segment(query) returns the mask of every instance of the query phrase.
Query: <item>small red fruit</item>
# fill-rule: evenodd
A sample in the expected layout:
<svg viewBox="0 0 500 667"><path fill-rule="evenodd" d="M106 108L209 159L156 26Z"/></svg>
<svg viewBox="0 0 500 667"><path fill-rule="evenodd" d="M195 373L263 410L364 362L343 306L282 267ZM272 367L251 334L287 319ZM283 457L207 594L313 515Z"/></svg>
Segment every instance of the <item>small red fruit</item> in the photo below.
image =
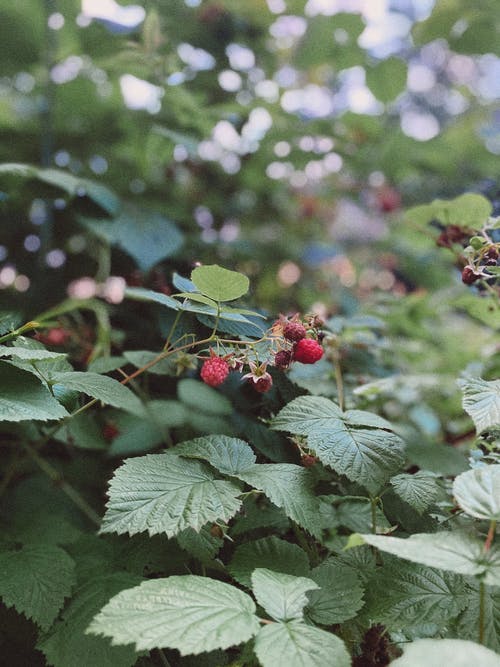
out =
<svg viewBox="0 0 500 667"><path fill-rule="evenodd" d="M298 341L295 346L293 352L293 359L301 363L308 364L313 364L323 357L324 351L320 344L315 339L305 338Z"/></svg>
<svg viewBox="0 0 500 667"><path fill-rule="evenodd" d="M264 393L268 392L271 388L273 383L272 378L269 374L267 374L254 382L251 380L248 381L253 384L253 388L259 393Z"/></svg>
<svg viewBox="0 0 500 667"><path fill-rule="evenodd" d="M44 342L49 345L60 346L64 345L71 336L70 332L69 332L62 328L53 328L46 333Z"/></svg>
<svg viewBox="0 0 500 667"><path fill-rule="evenodd" d="M300 322L292 321L288 321L284 326L283 331L284 338L290 341L295 342L305 338L307 332L305 327Z"/></svg>
<svg viewBox="0 0 500 667"><path fill-rule="evenodd" d="M120 432L116 425L112 423L108 423L104 425L102 432L104 439L109 442L113 440L118 436Z"/></svg>
<svg viewBox="0 0 500 667"><path fill-rule="evenodd" d="M470 285L480 278L480 275L475 272L472 267L466 265L462 271L462 282L467 285Z"/></svg>
<svg viewBox="0 0 500 667"><path fill-rule="evenodd" d="M301 458L301 465L304 467L309 468L316 464L317 463L319 459L317 457L310 454L303 454Z"/></svg>
<svg viewBox="0 0 500 667"><path fill-rule="evenodd" d="M289 366L292 359L292 355L291 351L286 350L282 350L277 352L274 358L274 366L278 368L285 369Z"/></svg>
<svg viewBox="0 0 500 667"><path fill-rule="evenodd" d="M204 362L201 369L200 375L203 382L212 387L216 387L222 384L229 374L229 366L226 360L220 357L212 356Z"/></svg>

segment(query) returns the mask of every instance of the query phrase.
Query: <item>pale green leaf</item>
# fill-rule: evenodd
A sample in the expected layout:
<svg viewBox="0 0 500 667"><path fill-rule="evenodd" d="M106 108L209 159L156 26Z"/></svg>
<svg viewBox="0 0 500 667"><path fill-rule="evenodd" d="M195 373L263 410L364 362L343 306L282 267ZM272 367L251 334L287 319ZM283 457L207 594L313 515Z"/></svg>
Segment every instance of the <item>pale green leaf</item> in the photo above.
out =
<svg viewBox="0 0 500 667"><path fill-rule="evenodd" d="M476 518L499 521L500 519L500 465L498 464L478 468L464 472L455 479L453 485L453 495L462 509L468 514Z"/></svg>
<svg viewBox="0 0 500 667"><path fill-rule="evenodd" d="M486 381L480 378L469 377L458 381L463 393L463 409L472 417L478 433L480 433L492 427L496 427L500 426L500 380Z"/></svg>
<svg viewBox="0 0 500 667"><path fill-rule="evenodd" d="M46 387L34 376L30 373L12 366L6 362L0 362L0 421L6 421L17 422L27 420L38 420L45 421L53 419L60 419L69 415L63 406L59 404Z"/></svg>
<svg viewBox="0 0 500 667"><path fill-rule="evenodd" d="M303 610L308 602L307 592L319 589L318 585L310 579L303 577L298 577L262 568L254 569L251 576L252 588L256 599L260 606L274 619L278 621L286 621L303 618Z"/></svg>
<svg viewBox="0 0 500 667"><path fill-rule="evenodd" d="M271 536L247 542L239 545L236 549L228 568L231 576L244 586L251 587L251 574L257 568L263 568L277 572L298 576L308 576L309 566L307 555L299 546L281 539L275 536Z"/></svg>
<svg viewBox="0 0 500 667"><path fill-rule="evenodd" d="M358 577L352 568L339 562L333 558L325 561L311 571L309 577L319 585L320 590L312 591L309 595L309 605L306 610L307 616L317 623L324 625L329 625L341 623L354 617L363 605L363 588Z"/></svg>
<svg viewBox="0 0 500 667"><path fill-rule="evenodd" d="M204 524L218 520L227 521L237 512L242 502L236 498L241 493L239 487L230 482L217 479L208 467L197 461L183 459L169 454L158 454L129 459L118 469L110 483L109 497L101 531L133 534L147 530L150 535L165 533L170 537L189 527L199 530Z"/></svg>
<svg viewBox="0 0 500 667"><path fill-rule="evenodd" d="M57 359L67 356L63 353L53 352L44 349L30 348L19 346L8 346L0 345L0 357L10 356L14 356L20 359L31 361L34 360Z"/></svg>
<svg viewBox="0 0 500 667"><path fill-rule="evenodd" d="M248 595L228 584L205 577L186 575L146 581L139 586L122 592L115 596L93 620L88 630L91 634L102 634L112 638L113 644L126 644L135 643L137 649L170 648L179 650L181 655L196 654L217 649L223 649L245 642L258 632L260 626L255 613L255 604Z"/></svg>
<svg viewBox="0 0 500 667"><path fill-rule="evenodd" d="M242 440L221 435L213 435L199 438L181 443L169 451L178 456L202 459L206 461L224 475L237 475L252 467L255 463L256 459L255 455L247 443Z"/></svg>
<svg viewBox="0 0 500 667"><path fill-rule="evenodd" d="M315 432L323 432L329 429L332 424L342 419L343 414L340 408L334 403L328 399L323 397L309 396L301 396L288 403L276 416L273 420L272 425L272 429L287 431L299 435L311 435Z"/></svg>
<svg viewBox="0 0 500 667"><path fill-rule="evenodd" d="M117 572L106 576L96 576L77 590L75 595L47 634L41 637L37 647L46 656L48 664L58 667L131 667L136 663L138 656L132 647L115 647L105 638L86 635L85 632L91 620L109 599L125 588L129 588L139 583L139 577L126 572Z"/></svg>
<svg viewBox="0 0 500 667"><path fill-rule="evenodd" d="M191 273L191 279L194 284L201 293L217 301L230 301L239 298L248 292L249 286L249 279L244 275L238 272L232 271L216 265L197 266Z"/></svg>
<svg viewBox="0 0 500 667"><path fill-rule="evenodd" d="M177 394L179 399L187 406L198 412L213 415L230 415L233 410L230 400L215 389L200 381L190 378L185 378L180 380L177 386Z"/></svg>
<svg viewBox="0 0 500 667"><path fill-rule="evenodd" d="M63 386L68 389L82 392L109 405L122 409L126 411L140 416L144 415L144 409L140 401L132 391L113 378L96 373L75 371L71 372L56 373L52 375L52 381Z"/></svg>
<svg viewBox="0 0 500 667"><path fill-rule="evenodd" d="M398 658L391 663L391 667L442 667L446 665L453 665L453 667L469 667L473 665L477 667L500 667L500 657L492 651L481 645L470 641L455 639L419 639L403 646L404 652L402 657Z"/></svg>
<svg viewBox="0 0 500 667"><path fill-rule="evenodd" d="M255 652L262 667L324 667L328 666L337 667L351 667L351 659L342 640L333 634L312 626L305 624L299 620L293 620L286 623L275 623L267 625L260 630L255 641Z"/></svg>
<svg viewBox="0 0 500 667"><path fill-rule="evenodd" d="M415 534L405 539L387 536L364 534L360 536L365 543L403 559L429 566L466 575L473 575L482 578L486 584L497 585L500 577L500 548L494 546L488 552L484 552L483 545L479 540L462 533L446 532L442 531L434 534Z"/></svg>
<svg viewBox="0 0 500 667"><path fill-rule="evenodd" d="M43 629L50 627L75 583L74 562L66 552L59 547L46 544L41 544L0 552L0 598L7 607L13 607L20 613L33 620Z"/></svg>
<svg viewBox="0 0 500 667"><path fill-rule="evenodd" d="M260 490L277 506L283 508L287 516L313 535L320 536L321 528L319 512L319 502L313 491L313 479L308 470L293 464L278 463L274 464L257 464L236 476L251 486Z"/></svg>
<svg viewBox="0 0 500 667"><path fill-rule="evenodd" d="M134 351L125 351L122 356L130 363L137 368L141 368L158 357L159 353L145 350L138 350ZM175 375L176 364L174 360L171 358L162 359L147 369L147 372L159 375Z"/></svg>
<svg viewBox="0 0 500 667"><path fill-rule="evenodd" d="M391 478L390 482L398 496L414 508L417 512L421 513L427 509L435 500L438 496L439 490L437 483L436 476L432 473L424 471L418 471L413 474L408 474L404 473Z"/></svg>
<svg viewBox="0 0 500 667"><path fill-rule="evenodd" d="M124 296L133 300L155 303L165 306L174 310L181 310L182 308L180 303L170 296L159 292L138 287L137 288L131 287L125 288Z"/></svg>

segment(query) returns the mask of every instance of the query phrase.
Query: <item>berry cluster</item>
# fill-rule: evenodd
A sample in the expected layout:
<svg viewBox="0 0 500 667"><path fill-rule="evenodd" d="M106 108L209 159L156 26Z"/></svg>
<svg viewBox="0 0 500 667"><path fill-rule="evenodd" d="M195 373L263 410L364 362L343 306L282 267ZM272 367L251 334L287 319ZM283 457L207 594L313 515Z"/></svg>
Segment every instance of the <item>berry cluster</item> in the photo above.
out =
<svg viewBox="0 0 500 667"><path fill-rule="evenodd" d="M318 328L322 324L317 317L309 317L305 322L301 322L297 314L290 319L281 317L273 326L273 330L281 340L280 348L276 353L274 359L274 365L279 368L286 369L294 361L306 364L313 364L322 358L324 351L318 339L319 335Z"/></svg>

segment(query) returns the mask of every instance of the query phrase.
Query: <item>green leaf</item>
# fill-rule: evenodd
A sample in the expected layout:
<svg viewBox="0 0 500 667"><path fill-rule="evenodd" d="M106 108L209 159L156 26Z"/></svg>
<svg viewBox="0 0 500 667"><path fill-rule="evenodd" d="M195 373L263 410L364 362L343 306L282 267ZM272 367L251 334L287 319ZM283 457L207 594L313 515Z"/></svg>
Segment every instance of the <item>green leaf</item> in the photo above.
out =
<svg viewBox="0 0 500 667"><path fill-rule="evenodd" d="M180 380L177 386L177 393L179 398L184 404L197 411L212 415L231 415L233 410L231 403L228 398L215 389L198 380L190 378L185 378Z"/></svg>
<svg viewBox="0 0 500 667"><path fill-rule="evenodd" d="M469 600L463 578L459 575L412 563L403 563L391 558L372 578L368 591L367 611L371 618L385 625L391 630L399 630L426 623L434 623L441 627L447 624L449 620L456 617L469 604Z"/></svg>
<svg viewBox="0 0 500 667"><path fill-rule="evenodd" d="M470 667L474 665L484 667L500 667L500 659L494 652L479 644L469 641L454 639L419 639L411 643L404 645L404 655L390 663L392 667L436 667L442 667L449 664L455 667Z"/></svg>
<svg viewBox="0 0 500 667"><path fill-rule="evenodd" d="M286 623L274 623L266 626L259 631L255 641L255 652L262 667L275 667L280 664L289 667L323 667L330 665L337 667L350 667L351 660L342 640L330 633L303 623L299 620L293 620Z"/></svg>
<svg viewBox="0 0 500 667"><path fill-rule="evenodd" d="M118 572L105 576L97 576L79 588L71 601L61 614L61 618L55 623L47 634L42 636L37 646L46 656L48 664L58 667L81 667L85 665L99 667L131 667L136 663L138 656L132 647L117 647L110 644L109 640L84 634L86 629L94 616L110 598L125 588L129 588L139 583L138 577L126 572Z"/></svg>
<svg viewBox="0 0 500 667"><path fill-rule="evenodd" d="M238 272L232 271L216 265L197 266L191 273L191 280L200 292L205 295L216 301L232 301L242 296L248 292L249 286L249 279L244 275Z"/></svg>
<svg viewBox="0 0 500 667"><path fill-rule="evenodd" d="M128 206L113 221L84 218L80 218L80 222L99 237L121 248L133 258L141 270L148 271L160 261L175 254L183 244L183 236L176 225L159 213Z"/></svg>
<svg viewBox="0 0 500 667"><path fill-rule="evenodd" d="M0 421L7 421L16 422L28 420L38 420L45 421L53 419L60 419L69 415L63 406L59 404L46 387L34 376L30 373L12 366L6 362L0 362Z"/></svg>
<svg viewBox="0 0 500 667"><path fill-rule="evenodd" d="M226 475L237 475L252 467L255 463L256 459L255 455L247 443L242 440L221 435L215 435L211 436L207 436L184 442L168 451L176 455L191 458L199 458L205 460L220 472Z"/></svg>
<svg viewBox="0 0 500 667"><path fill-rule="evenodd" d="M181 310L182 308L181 304L173 298L160 292L157 292L143 288L137 288L129 287L125 289L124 296L133 300L156 303L165 306L174 310Z"/></svg>
<svg viewBox="0 0 500 667"><path fill-rule="evenodd" d="M273 421L272 428L308 436L308 445L317 455L323 463L374 492L404 463L403 451L404 445L400 438L388 430L390 424L376 415L356 410L343 413L336 404L325 398L313 396L301 396L288 403L278 414Z"/></svg>
<svg viewBox="0 0 500 667"><path fill-rule="evenodd" d="M497 586L485 586L484 595L484 645L500 654L500 588ZM479 635L480 596L479 591L479 584L476 582L471 582L472 587L469 589L468 602L467 606L460 616L456 625L453 629L453 634L460 638L465 639L476 640Z"/></svg>
<svg viewBox="0 0 500 667"><path fill-rule="evenodd" d="M500 426L500 380L486 381L480 378L468 377L464 379L458 380L458 384L462 390L463 394L463 409L470 415L473 420L478 433L480 433L492 427L496 427Z"/></svg>
<svg viewBox="0 0 500 667"><path fill-rule="evenodd" d="M464 472L455 479L453 485L453 495L462 509L468 514L476 518L499 521L500 519L500 465L498 464L478 468Z"/></svg>
<svg viewBox="0 0 500 667"><path fill-rule="evenodd" d="M112 638L114 644L128 644L134 642L137 649L170 648L179 650L181 655L196 654L217 649L223 649L245 642L258 632L260 626L255 613L255 604L248 595L228 584L205 577L186 575L146 581L137 587L121 592L110 601L93 620L88 630L91 634L102 634Z"/></svg>
<svg viewBox="0 0 500 667"><path fill-rule="evenodd" d="M405 90L407 74L407 67L404 61L395 57L390 57L381 61L374 66L366 68L366 83L376 98L382 102L386 103L392 100Z"/></svg>
<svg viewBox="0 0 500 667"><path fill-rule="evenodd" d="M307 592L318 589L318 585L310 579L303 577L296 577L292 575L280 573L266 569L260 568L254 570L251 576L252 588L256 599L260 606L274 619L278 621L286 621L303 618L303 610L308 602Z"/></svg>
<svg viewBox="0 0 500 667"><path fill-rule="evenodd" d="M148 531L150 535L165 533L170 537L189 527L199 530L205 523L219 520L228 521L238 510L242 502L236 498L241 493L239 487L230 482L216 479L208 467L198 462L179 458L170 454L158 454L129 459L118 469L110 483L109 498L101 532L128 533L132 535L139 532Z"/></svg>
<svg viewBox="0 0 500 667"><path fill-rule="evenodd" d="M141 368L158 357L159 353L143 350L139 350L135 351L125 351L122 356L130 363L137 368ZM148 369L146 372L159 375L175 375L175 363L171 357L159 361Z"/></svg>
<svg viewBox="0 0 500 667"><path fill-rule="evenodd" d="M309 605L306 611L308 617L318 624L329 625L341 623L354 617L363 605L363 588L358 577L352 568L339 562L335 559L328 559L311 571L309 577L318 584L320 590L314 591L309 594Z"/></svg>
<svg viewBox="0 0 500 667"><path fill-rule="evenodd" d="M31 361L33 360L58 359L67 355L63 353L53 352L43 349L29 348L18 346L11 346L11 347L0 345L0 357L10 356L14 356L20 359Z"/></svg>
<svg viewBox="0 0 500 667"><path fill-rule="evenodd" d="M406 539L385 536L364 534L360 536L364 542L381 550L410 561L433 567L466 575L473 575L483 579L486 584L497 585L500 575L500 548L496 547L491 548L488 552L484 552L483 545L479 540L462 533L446 532L442 531L434 534L415 534Z"/></svg>
<svg viewBox="0 0 500 667"><path fill-rule="evenodd" d="M220 550L223 544L223 540L213 535L207 527L204 527L198 532L191 528L184 530L176 536L180 547L196 558L201 562L205 564L213 564L212 561Z"/></svg>
<svg viewBox="0 0 500 667"><path fill-rule="evenodd" d="M300 68L307 68L324 65L328 63L335 68L336 72L345 68L360 64L364 61L364 53L357 44L357 40L365 26L360 16L352 13L339 12L332 16L309 17L307 31L300 43L295 56L294 63ZM341 35L340 39L336 36Z"/></svg>
<svg viewBox="0 0 500 667"><path fill-rule="evenodd" d="M140 401L131 390L112 378L96 373L75 371L71 372L56 373L52 375L52 381L62 385L68 389L79 391L112 406L119 408L136 415L144 416L144 409Z"/></svg>
<svg viewBox="0 0 500 667"><path fill-rule="evenodd" d="M390 482L398 496L414 508L420 514L424 511L434 502L438 495L439 491L435 474L424 471L419 471L413 474L408 474L404 473L391 478Z"/></svg>
<svg viewBox="0 0 500 667"><path fill-rule="evenodd" d="M108 444L105 439L102 432L102 428L92 415L82 413L64 422L58 430L54 433L54 438L61 442L64 442L78 448L92 450L104 450L108 448Z"/></svg>
<svg viewBox="0 0 500 667"><path fill-rule="evenodd" d="M241 584L247 587L251 587L251 574L257 568L262 568L299 577L309 575L309 566L307 555L299 546L281 539L275 536L271 536L243 543L238 546L228 567L231 576Z"/></svg>
<svg viewBox="0 0 500 667"><path fill-rule="evenodd" d="M313 535L318 536L322 533L319 514L319 502L313 492L313 479L307 470L297 465L284 463L274 464L257 464L236 476L251 486L260 490L277 506L283 508L287 516Z"/></svg>
<svg viewBox="0 0 500 667"><path fill-rule="evenodd" d="M7 607L13 606L18 612L33 620L43 629L49 628L63 605L65 598L69 596L72 588L75 583L74 562L67 553L57 546L43 544L24 547L0 552L0 596Z"/></svg>
<svg viewBox="0 0 500 667"><path fill-rule="evenodd" d="M428 223L433 219L436 219L444 225L455 225L472 229L481 229L484 223L492 213L492 206L490 201L481 195L470 193L466 193L452 200L442 200L438 199L429 204L415 207L408 210L405 215L410 220L420 225Z"/></svg>

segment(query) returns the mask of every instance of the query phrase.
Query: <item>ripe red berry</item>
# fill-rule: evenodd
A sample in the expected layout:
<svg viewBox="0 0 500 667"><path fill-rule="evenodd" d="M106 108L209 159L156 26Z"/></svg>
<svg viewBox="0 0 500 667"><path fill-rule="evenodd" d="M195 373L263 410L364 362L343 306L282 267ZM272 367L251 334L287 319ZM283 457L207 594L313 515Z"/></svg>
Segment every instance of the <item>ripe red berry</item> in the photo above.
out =
<svg viewBox="0 0 500 667"><path fill-rule="evenodd" d="M252 384L254 389L259 393L265 393L271 389L272 385L272 380L271 375L267 374L256 381L257 382L250 381Z"/></svg>
<svg viewBox="0 0 500 667"><path fill-rule="evenodd" d="M319 459L317 457L310 454L303 454L301 458L301 465L304 467L309 468L316 464L317 463Z"/></svg>
<svg viewBox="0 0 500 667"><path fill-rule="evenodd" d="M203 381L210 386L215 387L221 385L227 377L229 373L229 366L226 360L220 357L212 356L203 363L200 374Z"/></svg>
<svg viewBox="0 0 500 667"><path fill-rule="evenodd" d="M284 337L288 340L294 342L298 341L305 338L307 332L305 327L300 322L290 321L284 325L283 332Z"/></svg>
<svg viewBox="0 0 500 667"><path fill-rule="evenodd" d="M487 266L495 266L500 255L499 250L494 246L490 246L486 251L483 256L483 260Z"/></svg>
<svg viewBox="0 0 500 667"><path fill-rule="evenodd" d="M45 343L50 345L59 346L64 345L71 336L69 332L64 329L59 327L60 328L54 328L48 331L45 337Z"/></svg>
<svg viewBox="0 0 500 667"><path fill-rule="evenodd" d="M322 358L324 351L320 344L315 339L305 338L298 341L295 346L293 352L293 359L301 363L308 364L313 364Z"/></svg>
<svg viewBox="0 0 500 667"><path fill-rule="evenodd" d="M467 285L470 285L480 278L480 275L475 272L470 266L466 266L462 271L462 282Z"/></svg>
<svg viewBox="0 0 500 667"><path fill-rule="evenodd" d="M285 369L289 366L292 359L292 355L291 351L286 350L282 350L277 352L274 358L274 367Z"/></svg>

